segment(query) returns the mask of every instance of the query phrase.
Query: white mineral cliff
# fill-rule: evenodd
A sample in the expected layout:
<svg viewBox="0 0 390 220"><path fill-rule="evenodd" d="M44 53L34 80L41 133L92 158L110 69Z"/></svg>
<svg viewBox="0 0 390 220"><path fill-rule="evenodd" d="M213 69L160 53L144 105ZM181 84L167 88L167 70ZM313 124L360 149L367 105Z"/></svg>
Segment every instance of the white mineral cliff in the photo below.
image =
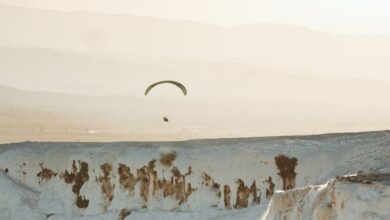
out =
<svg viewBox="0 0 390 220"><path fill-rule="evenodd" d="M306 136L233 139L199 140L176 142L127 142L105 143L48 143L30 142L0 145L0 219L173 219L287 219L389 219L389 177L385 174L390 172L390 131ZM274 158L284 154L286 162L287 177L282 179ZM361 173L356 177L333 177L355 173ZM288 160L296 157L296 165L292 167ZM279 192L283 187L296 189Z"/></svg>

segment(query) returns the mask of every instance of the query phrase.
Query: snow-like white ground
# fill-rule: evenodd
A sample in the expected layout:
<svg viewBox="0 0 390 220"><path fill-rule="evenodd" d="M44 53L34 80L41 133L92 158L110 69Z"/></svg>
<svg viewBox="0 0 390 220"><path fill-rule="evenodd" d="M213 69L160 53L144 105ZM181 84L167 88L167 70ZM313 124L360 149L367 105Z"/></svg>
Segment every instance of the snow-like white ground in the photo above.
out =
<svg viewBox="0 0 390 220"><path fill-rule="evenodd" d="M390 173L390 131L305 136L232 139L198 140L178 142L128 142L106 143L40 143L30 142L0 145L0 219L48 219L52 220L73 219L119 219L120 212L130 214L125 219L320 219L389 219L390 184L388 178L352 181L341 178L330 180L336 176L357 173ZM274 157L281 154L298 159L296 170L296 190L277 191L271 199L267 199L265 195L269 186L265 180L272 176L276 191L282 189L282 183L275 165ZM254 181L257 194L261 193L260 204L256 203L252 194L246 197L248 208L238 204L237 191L242 194L242 186L248 193ZM237 183L239 179L243 181L241 186ZM230 193L225 191L226 187L230 188Z"/></svg>
<svg viewBox="0 0 390 220"><path fill-rule="evenodd" d="M367 219L371 220L376 219L381 220L390 219L390 174L370 174L358 173L360 174L338 177L333 179L323 185L311 186L306 187L283 192L277 192L272 198L271 202L267 211L262 214L264 220L301 219L328 220L340 219L344 220Z"/></svg>

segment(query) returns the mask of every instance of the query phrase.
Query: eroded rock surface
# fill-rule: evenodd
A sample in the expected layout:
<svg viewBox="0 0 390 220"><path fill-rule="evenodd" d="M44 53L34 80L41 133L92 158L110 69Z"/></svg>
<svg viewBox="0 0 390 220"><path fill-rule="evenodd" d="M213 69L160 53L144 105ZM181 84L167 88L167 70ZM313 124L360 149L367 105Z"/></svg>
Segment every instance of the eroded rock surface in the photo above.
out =
<svg viewBox="0 0 390 220"><path fill-rule="evenodd" d="M76 199L75 203L77 207L82 208L87 208L89 204L89 200L85 198L86 197L80 195L80 190L84 184L86 182L89 180L88 167L88 163L87 163L83 161L78 161L79 168L77 168L76 162L74 159L72 165L72 169L70 172L66 170L61 176L67 184L73 184L72 189L73 193L76 195Z"/></svg>
<svg viewBox="0 0 390 220"><path fill-rule="evenodd" d="M250 203L249 198L252 197L253 199L251 202L252 205L255 205L260 204L260 199L261 197L260 190L257 188L255 180L250 187L246 186L243 180L239 179L237 181L237 191L236 202L234 206L235 209L247 208Z"/></svg>
<svg viewBox="0 0 390 220"><path fill-rule="evenodd" d="M134 190L138 180L131 172L129 167L127 165L120 163L119 164L118 169L119 181L121 188L128 191L130 195Z"/></svg>
<svg viewBox="0 0 390 220"><path fill-rule="evenodd" d="M266 198L268 198L272 197L272 196L274 193L275 188L275 184L273 183L272 178L270 175L266 181L265 181L268 185L267 189L266 190Z"/></svg>
<svg viewBox="0 0 390 220"><path fill-rule="evenodd" d="M47 181L51 179L56 176L57 176L57 173L53 172L52 170L47 168L43 166L43 163L40 163L39 165L41 169L41 171L37 173L37 175L39 178L39 183L44 182L42 181Z"/></svg>
<svg viewBox="0 0 390 220"><path fill-rule="evenodd" d="M221 189L221 185L214 180L211 176L204 172L202 176L202 184L208 187L214 195L216 199L217 203L213 205L211 205L216 207L218 204L222 194Z"/></svg>
<svg viewBox="0 0 390 220"><path fill-rule="evenodd" d="M103 176L100 176L99 179L98 179L101 184L101 188L103 196L103 210L106 211L108 206L110 205L114 197L114 194L115 184L111 183L111 177L112 167L110 164L104 163L106 164L101 165L101 171L103 172Z"/></svg>
<svg viewBox="0 0 390 220"><path fill-rule="evenodd" d="M231 209L231 190L229 186L228 185L224 185L224 205L226 209Z"/></svg>

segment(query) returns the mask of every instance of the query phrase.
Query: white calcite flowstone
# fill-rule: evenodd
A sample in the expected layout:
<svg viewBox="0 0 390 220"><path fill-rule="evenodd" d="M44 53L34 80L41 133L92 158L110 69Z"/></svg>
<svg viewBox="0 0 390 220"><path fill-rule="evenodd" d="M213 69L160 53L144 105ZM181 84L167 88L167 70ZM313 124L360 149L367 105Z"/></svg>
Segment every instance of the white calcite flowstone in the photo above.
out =
<svg viewBox="0 0 390 220"><path fill-rule="evenodd" d="M359 173L356 175L352 175L333 178L324 185L310 186L292 190L284 191L279 191L275 193L271 200L269 208L264 216L264 220L301 219L326 220L383 219L390 219L390 211L388 208L390 204L390 173Z"/></svg>
<svg viewBox="0 0 390 220"><path fill-rule="evenodd" d="M0 219L182 219L316 219L389 219L389 191L388 174L390 170L390 132L377 132L307 136L230 139L199 140L176 142L125 142L103 143L59 143L29 142L0 145Z"/></svg>

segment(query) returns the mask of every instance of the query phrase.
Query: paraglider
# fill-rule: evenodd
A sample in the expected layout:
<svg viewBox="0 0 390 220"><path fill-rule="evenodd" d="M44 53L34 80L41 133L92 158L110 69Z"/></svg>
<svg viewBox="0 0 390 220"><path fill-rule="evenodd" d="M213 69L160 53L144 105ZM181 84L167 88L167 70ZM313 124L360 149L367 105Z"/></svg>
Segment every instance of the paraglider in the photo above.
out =
<svg viewBox="0 0 390 220"><path fill-rule="evenodd" d="M149 94L149 93L154 87L158 85L167 83L172 84L176 86L182 91L185 96L187 95L187 91L186 87L182 84L176 81L168 80L164 80L166 81L160 81L150 85L150 87L149 85L145 91L145 96Z"/></svg>
<svg viewBox="0 0 390 220"><path fill-rule="evenodd" d="M150 87L149 85L145 91L145 96L147 96L152 89L158 85L167 83L172 84L178 87L186 97L187 93L187 91L186 87L182 84L176 81L168 80L163 80L165 81L160 81L150 85ZM163 118L163 122L167 123L169 122L169 118L165 116Z"/></svg>

